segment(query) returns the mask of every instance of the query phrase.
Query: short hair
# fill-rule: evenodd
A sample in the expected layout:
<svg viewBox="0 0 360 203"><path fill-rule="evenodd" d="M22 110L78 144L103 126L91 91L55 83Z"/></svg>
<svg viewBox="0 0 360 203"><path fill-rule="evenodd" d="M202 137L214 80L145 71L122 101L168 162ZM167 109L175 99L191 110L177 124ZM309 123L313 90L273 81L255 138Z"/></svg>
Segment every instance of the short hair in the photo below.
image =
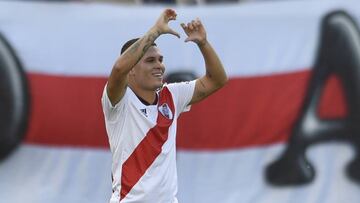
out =
<svg viewBox="0 0 360 203"><path fill-rule="evenodd" d="M121 50L121 54L122 54L132 45L141 38L135 38L130 40L129 40L122 46ZM157 46L157 44L153 42L151 45L153 46Z"/></svg>

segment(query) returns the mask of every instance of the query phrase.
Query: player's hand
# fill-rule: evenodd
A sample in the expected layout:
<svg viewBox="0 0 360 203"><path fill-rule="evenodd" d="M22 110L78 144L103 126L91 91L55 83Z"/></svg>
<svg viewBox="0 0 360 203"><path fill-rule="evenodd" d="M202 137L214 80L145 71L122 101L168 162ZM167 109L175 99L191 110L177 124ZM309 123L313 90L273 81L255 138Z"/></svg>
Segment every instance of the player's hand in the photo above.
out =
<svg viewBox="0 0 360 203"><path fill-rule="evenodd" d="M186 25L183 23L180 24L188 37L185 40L185 42L192 41L194 42L200 46L206 43L207 39L206 38L206 32L204 27L201 22L199 18L195 19L197 20L192 20L191 22Z"/></svg>
<svg viewBox="0 0 360 203"><path fill-rule="evenodd" d="M180 35L169 27L168 23L172 20L176 20L176 16L177 16L176 12L172 9L165 9L156 22L154 26L155 29L161 33L159 34L171 34L177 36L179 39L180 37Z"/></svg>

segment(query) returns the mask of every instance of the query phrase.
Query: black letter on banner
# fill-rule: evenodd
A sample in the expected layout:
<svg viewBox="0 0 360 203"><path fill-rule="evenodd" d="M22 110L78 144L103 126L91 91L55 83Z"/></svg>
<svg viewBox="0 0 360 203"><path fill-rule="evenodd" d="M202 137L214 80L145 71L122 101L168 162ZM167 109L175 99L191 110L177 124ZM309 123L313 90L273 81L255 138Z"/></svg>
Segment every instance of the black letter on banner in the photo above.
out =
<svg viewBox="0 0 360 203"><path fill-rule="evenodd" d="M0 33L0 161L9 155L18 145L24 137L28 121L29 107L29 94L28 92L26 76L18 59L14 51L4 37Z"/></svg>
<svg viewBox="0 0 360 203"><path fill-rule="evenodd" d="M298 185L311 182L315 176L315 168L310 164L305 155L306 150L312 145L316 143L334 140L350 142L355 148L356 154L355 159L347 166L347 175L360 184L360 158L359 154L360 150L360 33L356 23L349 15L341 11L337 11L329 14L322 20L321 36L317 59L307 90L307 94L304 101L299 118L297 119L291 134L287 148L280 158L268 166L266 173L267 181L275 185ZM335 74L340 80L344 89L348 114L344 119L320 119L317 114L317 109L321 94L325 84L329 76Z"/></svg>

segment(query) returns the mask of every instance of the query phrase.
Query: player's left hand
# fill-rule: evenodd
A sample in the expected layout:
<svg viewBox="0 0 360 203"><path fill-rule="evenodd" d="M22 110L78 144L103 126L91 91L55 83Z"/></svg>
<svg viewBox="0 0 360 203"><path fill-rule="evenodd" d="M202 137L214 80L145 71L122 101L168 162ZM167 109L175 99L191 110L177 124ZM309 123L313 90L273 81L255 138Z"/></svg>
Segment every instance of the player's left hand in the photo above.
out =
<svg viewBox="0 0 360 203"><path fill-rule="evenodd" d="M206 32L204 27L201 22L199 18L195 19L197 20L192 20L189 24L188 22L186 26L185 23L181 23L181 26L185 32L188 37L185 40L185 42L192 41L199 45L200 46L206 43Z"/></svg>

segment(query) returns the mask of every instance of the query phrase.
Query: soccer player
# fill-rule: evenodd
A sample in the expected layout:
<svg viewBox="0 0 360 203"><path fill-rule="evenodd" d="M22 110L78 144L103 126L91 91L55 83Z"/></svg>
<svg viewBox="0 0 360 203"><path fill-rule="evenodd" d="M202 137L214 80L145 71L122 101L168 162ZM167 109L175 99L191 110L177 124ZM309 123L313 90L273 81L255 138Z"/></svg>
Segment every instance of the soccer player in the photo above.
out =
<svg viewBox="0 0 360 203"><path fill-rule="evenodd" d="M163 78L165 70L162 54L154 42L161 34L171 34L180 38L179 34L168 26L168 22L176 19L177 14L171 9L165 9L152 28L140 38L128 41L123 47L120 55L114 65L103 92L102 103L108 137L112 154L112 171L113 181L112 185L113 193L109 203L128 203L178 203L176 196L177 190L176 149L175 143L176 137L177 119L182 112L189 110L190 105L199 102L226 84L227 77L223 67L216 53L206 38L206 30L199 19L194 20L186 25L182 23L181 25L187 36L185 42L191 41L197 44L204 58L206 67L206 75L193 81L170 84L163 84Z"/></svg>

